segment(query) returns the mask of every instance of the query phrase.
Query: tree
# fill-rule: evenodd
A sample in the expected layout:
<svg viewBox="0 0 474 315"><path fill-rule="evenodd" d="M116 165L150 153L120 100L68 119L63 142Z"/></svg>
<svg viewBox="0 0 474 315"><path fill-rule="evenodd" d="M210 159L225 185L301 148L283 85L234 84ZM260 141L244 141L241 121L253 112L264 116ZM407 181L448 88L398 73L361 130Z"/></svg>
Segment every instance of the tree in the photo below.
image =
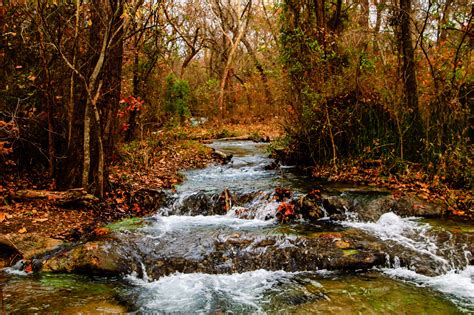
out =
<svg viewBox="0 0 474 315"><path fill-rule="evenodd" d="M230 0L227 1L227 6L223 5L220 0L215 0L210 5L212 11L219 21L222 32L225 37L230 44L230 49L226 59L221 78L218 100L217 99L217 104L222 120L225 110L224 105L225 89L228 82L237 49L248 27L249 16L252 4L252 0L246 1L244 5L234 5L232 10L232 4ZM231 25L231 21L236 21Z"/></svg>
<svg viewBox="0 0 474 315"><path fill-rule="evenodd" d="M116 119L121 87L121 75L123 44L123 35L128 27L130 19L124 15L124 9L125 1L98 1L90 4L82 4L77 0L75 8L75 25L69 26L77 37L81 16L88 24L89 38L81 38L85 45L77 49L87 49L87 60L81 60L81 65L77 59L77 50L74 49L72 58L68 53L67 44L67 38L56 40L52 22L46 12L51 8L47 2L38 0L37 5L41 22L39 26L41 32L47 35L49 42L57 51L64 63L81 82L81 87L72 88L73 92L74 106L69 105L70 133L66 155L66 161L63 166L65 175L59 183L68 188L80 186L88 190L92 187L98 196L103 196L106 182L106 156L110 156L113 149L114 137L116 130ZM128 2L127 12L134 13L140 2ZM88 5L88 14L84 7ZM78 45L78 38L73 43Z"/></svg>

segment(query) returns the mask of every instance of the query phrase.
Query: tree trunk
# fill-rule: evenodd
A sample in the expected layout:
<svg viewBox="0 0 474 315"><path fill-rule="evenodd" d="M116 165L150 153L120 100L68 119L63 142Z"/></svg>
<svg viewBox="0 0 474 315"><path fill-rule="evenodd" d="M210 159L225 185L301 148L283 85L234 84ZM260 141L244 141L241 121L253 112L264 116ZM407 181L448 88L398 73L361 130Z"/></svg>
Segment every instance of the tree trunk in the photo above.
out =
<svg viewBox="0 0 474 315"><path fill-rule="evenodd" d="M52 91L51 78L46 57L44 35L42 29L40 29L39 36L39 48L40 56L46 83L46 87L44 100L47 105L48 129L48 172L50 177L54 177L55 165L55 150L54 127L53 123L54 111L54 99L52 95ZM40 20L38 17L38 21L40 24Z"/></svg>
<svg viewBox="0 0 474 315"><path fill-rule="evenodd" d="M133 85L132 92L134 97L138 97L140 92L139 91L140 78L139 77L139 59L138 48L136 45L135 48L134 60L133 69ZM125 139L126 142L129 142L133 140L135 136L136 124L136 119L139 111L135 108L130 112L128 123L128 128L126 132Z"/></svg>
<svg viewBox="0 0 474 315"><path fill-rule="evenodd" d="M420 140L423 135L420 116L418 106L418 94L415 63L414 56L414 50L412 40L410 14L411 16L411 0L400 0L400 39L402 58L402 75L404 86L405 102L408 108L407 114L405 120L406 130L407 135L402 138L407 139L405 145L400 138L400 153L401 159L415 157L418 148L421 144Z"/></svg>
<svg viewBox="0 0 474 315"><path fill-rule="evenodd" d="M107 9L109 24L104 32L104 43L106 43L105 59L102 66L102 71L103 93L94 109L96 119L97 141L98 159L97 163L95 180L97 185L96 189L96 193L102 197L108 177L107 169L113 155L118 125L117 115L120 101L123 52L123 38L124 32L123 25L124 21L121 17L123 13L123 1L107 1L108 7Z"/></svg>
<svg viewBox="0 0 474 315"><path fill-rule="evenodd" d="M246 30L248 25L248 21L244 22L242 20L246 12L250 11L251 2L253 1L249 0L241 14L237 14L237 34L231 43L231 47L230 52L227 58L221 81L218 99L218 108L222 119L224 116L224 98L225 90L229 76L229 73L232 67L234 56L239 45Z"/></svg>
<svg viewBox="0 0 474 315"><path fill-rule="evenodd" d="M267 105L272 105L273 103L273 98L270 90L268 84L268 79L265 73L264 69L262 65L258 59L256 54L252 47L248 41L245 37L242 37L242 42L245 46L248 52L251 56L255 64L255 66L259 74L261 79L264 86L264 91Z"/></svg>
<svg viewBox="0 0 474 315"><path fill-rule="evenodd" d="M84 116L83 143L83 152L82 157L83 155L82 178L82 188L87 190L89 187L90 167L91 161L90 150L91 152L90 143L90 136L91 132L90 123L90 101L88 100L86 104Z"/></svg>
<svg viewBox="0 0 474 315"><path fill-rule="evenodd" d="M369 1L367 0L360 0L361 11L360 14L359 20L359 24L362 30L362 32L368 31L369 27Z"/></svg>
<svg viewBox="0 0 474 315"><path fill-rule="evenodd" d="M86 97L79 100L74 107L73 118L73 126L64 169L66 175L60 184L61 188L70 188L81 187L88 189L93 186L97 195L103 197L105 186L107 157L112 156L113 142L116 128L117 114L121 85L121 75L123 43L123 19L119 18L123 12L122 1L112 2L103 0L92 4L92 26L90 30L88 56L89 64L81 67L89 70L85 73L81 72L67 58L58 46L56 46L66 63L83 83L80 94Z"/></svg>
<svg viewBox="0 0 474 315"><path fill-rule="evenodd" d="M410 16L411 12L411 0L400 0L400 5L401 15L400 22L401 32L400 37L403 63L402 68L402 74L404 83L406 103L413 112L418 112L418 95L415 64L414 57L414 50L412 41Z"/></svg>
<svg viewBox="0 0 474 315"><path fill-rule="evenodd" d="M437 39L437 43L438 45L446 41L447 36L447 32L444 28L448 20L450 12L451 12L451 5L453 2L453 0L446 0L442 15L440 20L438 20Z"/></svg>
<svg viewBox="0 0 474 315"><path fill-rule="evenodd" d="M374 38L373 43L374 51L378 51L382 49L383 48L379 46L378 36L380 32L381 25L383 16L382 16L385 9L385 1L387 0L375 0L376 12L376 20L374 28Z"/></svg>

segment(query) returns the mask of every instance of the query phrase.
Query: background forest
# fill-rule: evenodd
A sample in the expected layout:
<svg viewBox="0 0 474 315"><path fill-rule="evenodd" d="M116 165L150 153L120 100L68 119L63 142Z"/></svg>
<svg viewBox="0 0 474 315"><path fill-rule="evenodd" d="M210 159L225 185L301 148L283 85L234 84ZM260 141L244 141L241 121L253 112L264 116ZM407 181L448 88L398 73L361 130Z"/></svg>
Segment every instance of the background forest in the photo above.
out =
<svg viewBox="0 0 474 315"><path fill-rule="evenodd" d="M282 124L285 134L274 146L286 162L308 165L328 165L334 170L355 160L382 164L386 172L402 173L414 168L424 170L422 176L460 188L472 189L473 90L474 86L472 49L474 44L472 25L474 6L467 0L196 0L158 1L134 0L64 1L1 1L0 6L0 147L1 169L15 165L22 169L47 171L61 189L82 187L102 197L107 187L109 167L116 157L116 148L140 139L157 130L192 123L191 117L205 117L217 124L253 121L265 121Z"/></svg>

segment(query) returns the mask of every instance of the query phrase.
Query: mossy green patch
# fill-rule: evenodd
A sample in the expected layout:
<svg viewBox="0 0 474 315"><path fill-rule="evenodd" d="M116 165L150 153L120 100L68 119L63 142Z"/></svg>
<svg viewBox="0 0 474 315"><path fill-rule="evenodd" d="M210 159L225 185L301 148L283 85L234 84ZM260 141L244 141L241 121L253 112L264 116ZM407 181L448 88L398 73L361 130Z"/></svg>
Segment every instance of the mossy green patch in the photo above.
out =
<svg viewBox="0 0 474 315"><path fill-rule="evenodd" d="M145 221L141 218L129 218L124 220L112 223L106 226L108 228L112 231L123 231L127 230L130 231L135 230L145 225Z"/></svg>
<svg viewBox="0 0 474 315"><path fill-rule="evenodd" d="M346 249L342 250L344 256L350 256L355 255L359 253L359 251L354 249Z"/></svg>

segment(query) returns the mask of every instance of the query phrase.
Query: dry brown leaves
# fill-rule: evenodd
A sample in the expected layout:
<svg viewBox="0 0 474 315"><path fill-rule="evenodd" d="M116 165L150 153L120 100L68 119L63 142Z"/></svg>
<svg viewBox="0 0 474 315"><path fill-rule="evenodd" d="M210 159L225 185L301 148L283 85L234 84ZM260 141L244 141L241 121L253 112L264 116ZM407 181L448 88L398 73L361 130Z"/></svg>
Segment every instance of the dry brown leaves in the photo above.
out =
<svg viewBox="0 0 474 315"><path fill-rule="evenodd" d="M405 194L415 194L420 198L429 202L441 202L445 205L447 210L454 215L470 217L474 219L474 195L472 191L453 189L443 182L439 177L435 176L430 180L423 172L413 170L404 175L400 175L382 176L382 167L378 166L371 168L357 167L351 166L341 167L336 173L331 166L319 166L312 169L312 175L315 177L326 177L329 181L338 182L342 182L374 186L385 187L391 190L395 198L399 198Z"/></svg>

